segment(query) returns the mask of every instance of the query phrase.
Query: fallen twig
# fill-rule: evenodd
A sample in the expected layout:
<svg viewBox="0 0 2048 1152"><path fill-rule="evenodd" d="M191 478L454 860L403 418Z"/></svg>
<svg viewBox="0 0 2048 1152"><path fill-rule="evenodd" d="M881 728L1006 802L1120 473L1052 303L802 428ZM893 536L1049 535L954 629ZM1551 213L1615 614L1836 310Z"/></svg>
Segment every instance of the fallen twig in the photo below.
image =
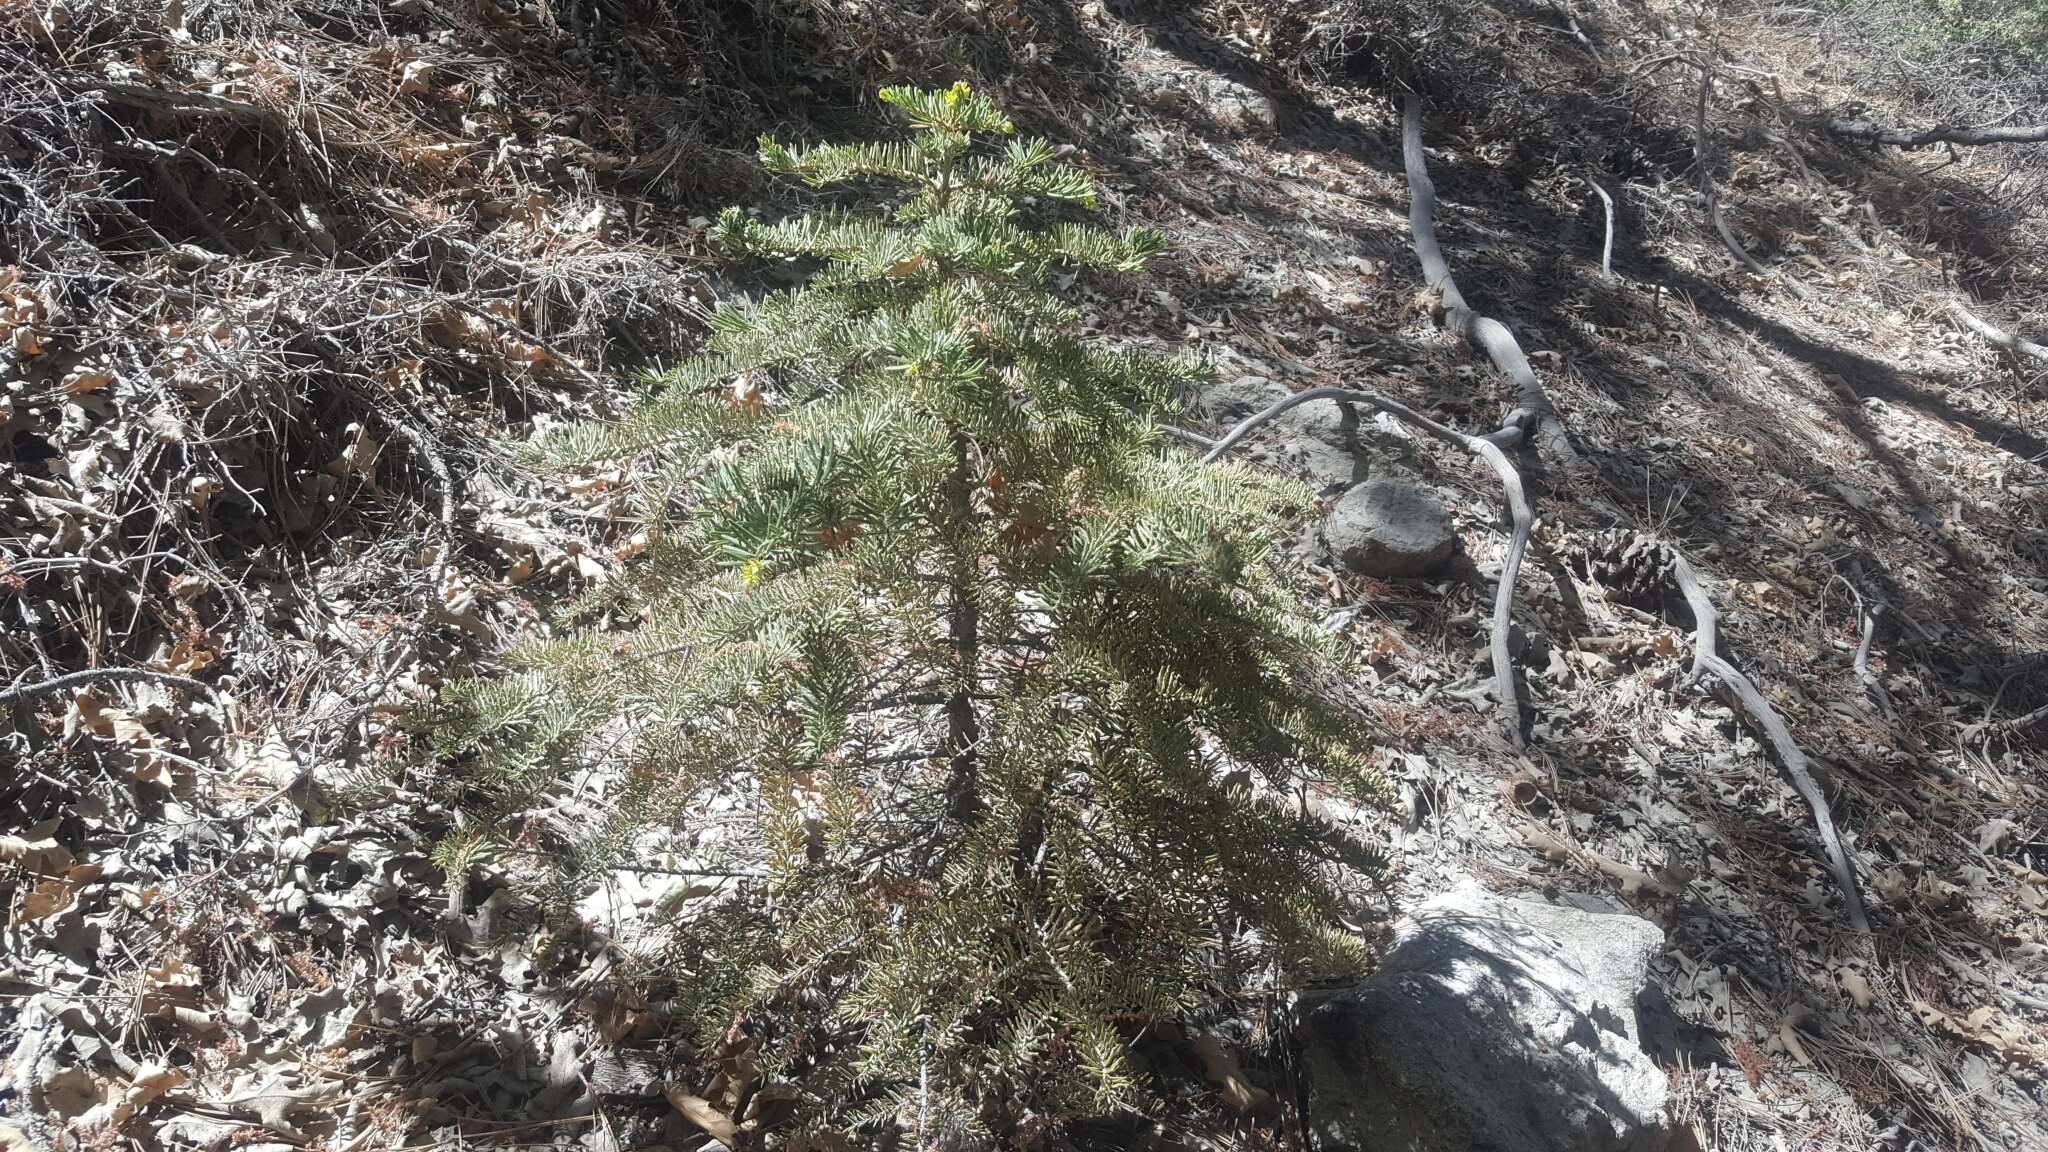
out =
<svg viewBox="0 0 2048 1152"><path fill-rule="evenodd" d="M1912 149L1936 143L1974 145L2000 143L2033 143L2048 142L2048 124L1974 128L1942 124L1920 129L1910 129L1880 125L1872 121L1857 119L1832 119L1825 122L1825 128L1831 135Z"/></svg>
<svg viewBox="0 0 2048 1152"><path fill-rule="evenodd" d="M1862 634L1854 656L1853 666L1856 675L1882 712L1888 725L1895 721L1895 712L1889 696L1880 679L1869 667L1869 656L1878 618L1884 607L1879 605L1868 609L1862 613L1863 621Z"/></svg>
<svg viewBox="0 0 2048 1152"><path fill-rule="evenodd" d="M2048 348L2028 341L2013 333L2009 333L1990 324L1974 314L1958 301L1950 300L1947 304L1949 312L1964 326L1996 346L2043 361L2048 363Z"/></svg>
<svg viewBox="0 0 2048 1152"><path fill-rule="evenodd" d="M1615 204L1610 194L1596 181L1589 178L1587 182L1602 202L1604 210L1605 228L1601 262L1601 274L1604 279L1612 279L1614 275L1611 266L1615 232Z"/></svg>
<svg viewBox="0 0 2048 1152"><path fill-rule="evenodd" d="M143 682L200 694L219 703L220 696L213 686L188 677L140 668L104 668L78 671L36 683L0 690L0 707L53 694L77 687L113 682Z"/></svg>
<svg viewBox="0 0 2048 1152"><path fill-rule="evenodd" d="M1708 219L1714 232L1737 262L1754 275L1768 278L1773 276L1772 270L1762 264L1739 242L1725 221L1712 175L1706 123L1706 116L1714 71L1709 63L1696 62L1701 73L1694 120L1696 178L1705 203ZM1811 299L1811 291L1796 279L1787 276L1778 278L1796 298Z"/></svg>
<svg viewBox="0 0 2048 1152"><path fill-rule="evenodd" d="M1674 547L1668 549L1673 577L1695 617L1694 658L1688 679L1696 680L1708 674L1721 682L1767 737L1794 788L1811 809L1827 858L1828 865L1842 893L1853 929L1867 934L1869 925L1855 873L1832 818L1830 808L1811 772L1810 761L1778 711L1746 676L1718 654L1719 615L1686 558Z"/></svg>
<svg viewBox="0 0 2048 1152"><path fill-rule="evenodd" d="M1410 191L1409 220L1413 244L1427 286L1441 296L1446 326L1483 351L1516 388L1516 407L1503 422L1503 431L1517 430L1576 469L1580 461L1544 389L1510 330L1503 323L1472 310L1451 273L1433 227L1435 192L1427 167L1422 137L1420 99L1412 94L1405 97L1403 120L1403 160Z"/></svg>

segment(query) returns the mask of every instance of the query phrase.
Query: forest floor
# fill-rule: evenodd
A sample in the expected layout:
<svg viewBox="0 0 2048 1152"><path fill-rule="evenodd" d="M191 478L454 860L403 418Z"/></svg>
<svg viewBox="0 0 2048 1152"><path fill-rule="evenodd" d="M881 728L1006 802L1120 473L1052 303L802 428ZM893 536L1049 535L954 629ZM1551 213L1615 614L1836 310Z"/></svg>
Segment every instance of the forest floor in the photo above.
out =
<svg viewBox="0 0 2048 1152"><path fill-rule="evenodd" d="M477 669L636 552L621 475L539 478L509 464L501 444L623 402L633 366L687 353L705 306L726 294L700 219L731 194L777 203L729 141L693 136L662 116L758 118L763 87L668 75L652 45L711 33L657 22L622 36L523 8L470 15L403 0L391 19L104 23L37 15L9 101L0 320L13 358L0 410L0 596L9 682L132 666L158 675L15 701L1 780L0 1137L108 1148L704 1144L658 1092L671 1060L660 1005L636 991L659 906L693 878L641 873L590 897L584 934L542 921L489 869L447 877L432 852L452 821L403 724L440 679ZM1813 125L1853 96L1904 122L1930 115L1908 90L1875 92L1855 51L1818 54L1808 18L1762 6L1707 21L1671 5L1600 2L1559 9L1488 6L1416 59L1440 236L1465 292L1528 349L1581 459L1526 459L1540 524L1514 607L1527 748L1468 690L1487 676L1487 619L1507 537L1498 484L1473 458L1365 420L1348 478L1269 432L1252 452L1326 488L1397 465L1441 492L1457 516L1466 562L1441 582L1364 582L1297 549L1319 610L1361 653L1359 690L1402 807L1369 831L1398 845L1401 903L1475 877L1492 888L1591 892L1667 929L1656 973L1675 1023L1658 1041L1687 1133L1704 1149L2048 1148L2048 389L2040 363L1994 347L1953 319L1953 300L2011 330L2048 312L2043 165L2015 149L1901 152L1840 143ZM1398 104L1368 52L1292 67L1259 5L1000 4L951 29L1031 127L1081 143L1113 219L1160 228L1172 247L1148 278L1087 295L1087 323L1106 339L1202 350L1223 379L1372 388L1458 429L1489 431L1512 402L1505 380L1439 328L1410 247ZM1639 545L1682 549L1723 614L1724 652L1762 688L1819 767L1874 929L1851 932L1808 810L1749 721L1686 678L1694 621ZM846 40L851 72L938 66L853 20L806 33ZM1709 229L1696 189L1699 127L1723 209L1768 276L1740 268ZM775 116L814 118L853 82L828 66L783 83ZM1289 1131L1243 1124L1198 1092L1215 1147L1284 1147ZM81 170L144 181L155 197L128 210ZM1598 183L1616 204L1611 277L1603 274ZM113 125L73 149L63 109Z"/></svg>

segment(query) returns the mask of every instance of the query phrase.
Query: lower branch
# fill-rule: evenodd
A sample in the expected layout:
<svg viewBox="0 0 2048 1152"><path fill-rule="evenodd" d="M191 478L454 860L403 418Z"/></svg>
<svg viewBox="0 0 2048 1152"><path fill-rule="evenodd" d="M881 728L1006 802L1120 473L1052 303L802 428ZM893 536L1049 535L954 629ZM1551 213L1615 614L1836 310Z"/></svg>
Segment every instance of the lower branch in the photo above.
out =
<svg viewBox="0 0 2048 1152"><path fill-rule="evenodd" d="M1473 346L1480 348L1516 388L1516 407L1503 422L1503 428L1517 428L1577 472L1581 463L1544 389L1511 331L1503 324L1470 308L1451 273L1433 227L1434 185L1428 173L1422 137L1420 99L1412 94L1405 97L1403 116L1403 156L1405 175L1410 191L1409 221L1413 246L1427 286L1441 295L1446 325Z"/></svg>
<svg viewBox="0 0 2048 1152"><path fill-rule="evenodd" d="M1495 679L1495 695L1501 703L1510 740L1518 748L1522 747L1521 718L1510 645L1514 591L1530 538L1534 517L1519 473L1499 443L1489 437L1472 436L1440 424L1398 402L1368 391L1337 387L1317 387L1280 400L1236 425L1202 458L1204 463L1214 463L1263 425L1296 406L1318 399L1360 404L1387 413L1434 436L1480 456L1500 479L1512 521L1512 533L1497 587L1490 631L1490 649Z"/></svg>
<svg viewBox="0 0 2048 1152"><path fill-rule="evenodd" d="M1615 206L1613 198L1597 181L1588 179L1587 183L1601 200L1603 205L1605 221L1605 229L1601 263L1601 274L1604 279L1613 279L1613 274L1611 266L1615 232Z"/></svg>
<svg viewBox="0 0 2048 1152"><path fill-rule="evenodd" d="M1826 122L1826 130L1832 135L1911 149L1938 143L1972 145L2002 143L2033 143L2048 142L2048 125L2027 125L1974 128L1940 124L1916 130L1881 125L1869 120L1851 119L1833 119Z"/></svg>
<svg viewBox="0 0 2048 1152"><path fill-rule="evenodd" d="M203 682L183 676L140 668L106 668L85 670L55 677L41 682L0 690L0 707L53 694L73 688L112 682L142 682L202 695L217 702L221 700L215 688Z"/></svg>
<svg viewBox="0 0 2048 1152"><path fill-rule="evenodd" d="M1694 659L1689 679L1697 679L1709 674L1721 682L1767 737L1794 788L1811 809L1829 867L1843 895L1853 929L1867 934L1869 925L1855 873L1835 825L1827 801L1812 774L1809 759L1776 709L1747 677L1718 654L1719 615L1686 558L1675 547L1669 549L1674 577L1695 618Z"/></svg>
<svg viewBox="0 0 2048 1152"><path fill-rule="evenodd" d="M2048 348L2031 342L1993 326L1971 312L1959 302L1952 300L1948 302L1948 310L1962 325L1996 346L2017 354L2022 354L2048 363Z"/></svg>

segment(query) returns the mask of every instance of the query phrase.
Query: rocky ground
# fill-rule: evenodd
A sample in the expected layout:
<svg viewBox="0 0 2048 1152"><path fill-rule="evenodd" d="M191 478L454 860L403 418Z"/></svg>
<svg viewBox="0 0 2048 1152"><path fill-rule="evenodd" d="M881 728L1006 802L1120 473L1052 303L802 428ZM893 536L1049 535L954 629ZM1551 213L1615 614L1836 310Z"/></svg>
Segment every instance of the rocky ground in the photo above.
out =
<svg viewBox="0 0 2048 1152"><path fill-rule="evenodd" d="M1760 11L1707 25L1672 7L1596 3L1555 11L1472 9L1479 29L1516 33L1492 87L1454 84L1457 53L1422 69L1438 231L1468 296L1515 331L1557 404L1580 460L1528 459L1539 523L1514 610L1528 744L1518 749L1487 702L1487 623L1506 539L1499 485L1470 455L1370 414L1305 404L1245 449L1321 489L1332 513L1290 542L1327 624L1354 645L1398 812L1355 816L1401 849L1396 913L1467 885L1628 913L1656 930L1642 988L1662 1024L1626 1031L1667 1079L1668 1131L1703 1148L2026 1148L2047 1146L2048 840L2042 795L2048 685L2048 396L2035 363L1995 349L1950 317L1957 300L2013 328L2044 298L2027 163L1995 149L1938 159L1832 143L1808 119L1866 83L1853 54L1815 60L1809 26ZM441 676L476 667L635 552L615 475L563 483L510 468L492 444L616 402L623 366L685 344L691 310L719 294L688 188L621 193L588 142L600 122L621 154L636 140L623 97L563 88L545 106L478 96L506 77L467 53L495 42L429 6L407 10L375 99L438 127L424 146L476 152L490 198L459 211L425 153L383 174L391 220L457 246L387 268L389 285L266 254L223 214L238 260L219 261L199 226L94 281L53 283L27 248L0 288L11 349L0 608L23 623L11 680L128 662L212 686L94 683L12 707L0 859L11 902L0 980L0 1135L75 1146L361 1148L452 1143L699 1147L706 1139L658 1094L671 1064L660 1003L635 991L656 909L703 878L640 873L590 897L581 934L541 922L492 872L435 855L452 822L401 723ZM1107 338L1204 349L1219 371L1189 427L1211 436L1269 400L1311 386L1370 387L1460 430L1491 431L1511 397L1482 359L1442 332L1410 250L1398 107L1357 53L1296 54L1254 5L1033 7L982 29L1003 41L1018 118L1081 141L1114 217L1164 230L1174 247L1152 278L1091 297L1089 323ZM1805 805L1752 725L1688 676L1694 625L1661 561L1682 548L1724 616L1724 652L1765 691L1818 766L1862 883L1873 932L1853 933ZM66 93L136 83L255 106L279 96L260 60L314 42L174 25L65 59ZM1314 1028L1278 1012L1244 1035L1245 1074L1292 1101ZM1186 1103L1213 1147L1276 1147L1303 1130L1238 1116L1221 1089L1195 1084ZM1730 222L1772 274L1741 270L1706 227L1692 172L1697 120ZM444 304L441 264L476 266L460 246L549 270L543 295L519 272ZM175 288L134 317L153 337L117 363L120 283L153 277ZM229 159L208 107L124 124ZM374 340L313 354L265 343L281 331L370 324ZM285 416L221 380L278 381L277 364L308 374ZM313 243L332 211L263 217L275 244ZM684 140L660 162L702 166L735 153ZM512 13L489 36L542 37L547 20ZM1617 205L1610 277L1596 183ZM1364 531L1392 500L1407 538ZM624 327L584 299L604 275ZM119 548L146 504L152 544ZM597 109L583 128L558 123L554 106ZM1716 62L1703 117L1694 59Z"/></svg>

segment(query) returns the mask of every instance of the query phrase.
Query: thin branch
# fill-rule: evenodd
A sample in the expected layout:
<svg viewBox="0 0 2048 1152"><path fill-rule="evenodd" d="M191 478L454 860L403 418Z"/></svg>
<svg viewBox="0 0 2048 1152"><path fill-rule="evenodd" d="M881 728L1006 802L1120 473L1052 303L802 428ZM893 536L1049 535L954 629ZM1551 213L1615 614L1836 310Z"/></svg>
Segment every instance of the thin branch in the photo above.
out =
<svg viewBox="0 0 2048 1152"><path fill-rule="evenodd" d="M1794 788L1811 809L1829 867L1843 895L1852 927L1862 934L1870 929L1855 872L1835 825L1827 801L1811 773L1811 762L1776 709L1746 676L1718 654L1720 616L1684 555L1674 547L1668 549L1673 576L1695 617L1694 658L1688 679L1698 679L1709 674L1722 683L1767 737Z"/></svg>
<svg viewBox="0 0 2048 1152"><path fill-rule="evenodd" d="M1580 462L1543 387L1510 330L1503 323L1475 312L1468 304L1451 273L1432 224L1436 192L1428 174L1421 127L1421 107L1419 97L1409 93L1404 100L1403 131L1404 168L1410 191L1409 218L1413 247L1422 268L1425 283L1441 296L1447 326L1468 342L1481 349L1516 388L1516 407L1503 422L1503 429L1519 428L1576 470Z"/></svg>
<svg viewBox="0 0 2048 1152"><path fill-rule="evenodd" d="M53 694L77 687L113 682L143 682L203 695L217 702L221 699L215 688L203 682L179 675L138 668L105 668L83 670L36 683L0 690L0 707Z"/></svg>
<svg viewBox="0 0 2048 1152"><path fill-rule="evenodd" d="M1826 131L1835 136L1912 149L1938 143L1972 145L2003 143L2048 143L2048 124L1974 128L1943 124L1917 129L1893 127L1862 119L1832 119L1825 122Z"/></svg>
<svg viewBox="0 0 2048 1152"><path fill-rule="evenodd" d="M2015 334L2006 332L1981 319L1957 301L1951 299L1947 305L1949 312L1964 326L1996 346L2043 361L2048 363L2048 348L2028 341Z"/></svg>
<svg viewBox="0 0 2048 1152"><path fill-rule="evenodd" d="M1708 64L1700 63L1701 80L1696 103L1694 123L1696 176L1705 203L1710 224L1723 245L1738 262L1755 276L1769 278L1773 276L1772 270L1762 264L1736 239L1724 218L1712 174L1706 122L1714 69ZM1811 298L1810 290L1796 279L1787 276L1778 278L1795 297L1804 300Z"/></svg>
<svg viewBox="0 0 2048 1152"><path fill-rule="evenodd" d="M1160 425L1157 430L1164 436L1206 450L1215 447L1215 442L1190 430L1164 425Z"/></svg>
<svg viewBox="0 0 2048 1152"><path fill-rule="evenodd" d="M1878 618L1885 608L1881 603L1867 608L1862 613L1863 623L1861 636L1854 655L1853 666L1855 674L1873 700L1880 707L1888 725L1896 721L1896 715L1891 700L1880 679L1868 664Z"/></svg>
<svg viewBox="0 0 2048 1152"><path fill-rule="evenodd" d="M1615 204L1610 194L1596 181L1589 178L1587 183L1603 203L1605 222L1605 229L1601 263L1601 272L1603 279L1614 279L1611 264L1615 233Z"/></svg>

